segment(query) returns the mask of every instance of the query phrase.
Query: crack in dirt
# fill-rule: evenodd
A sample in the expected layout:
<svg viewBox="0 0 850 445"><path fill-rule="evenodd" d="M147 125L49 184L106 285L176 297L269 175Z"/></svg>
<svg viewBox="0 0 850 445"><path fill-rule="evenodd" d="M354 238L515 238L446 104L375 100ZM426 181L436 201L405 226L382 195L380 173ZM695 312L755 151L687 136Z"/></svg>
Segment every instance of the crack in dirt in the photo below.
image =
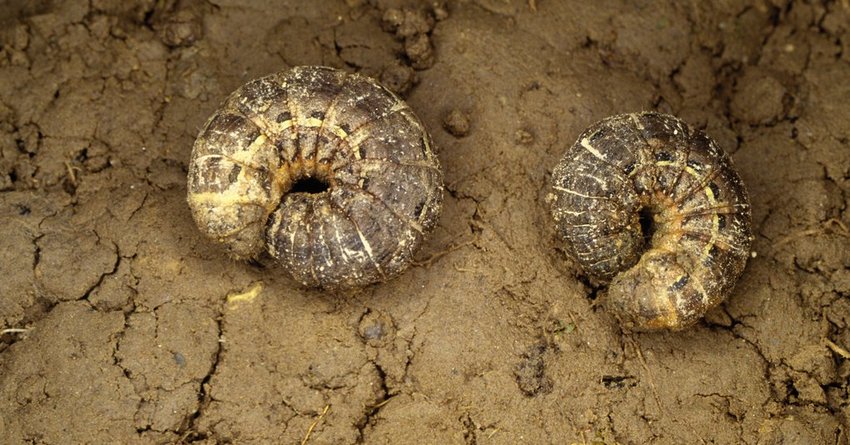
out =
<svg viewBox="0 0 850 445"><path fill-rule="evenodd" d="M372 427L376 424L379 414L383 407L387 405L397 394L391 394L387 384L387 375L383 368L376 362L371 361L380 379L380 394L374 405L366 407L361 417L354 422L358 432L358 437L355 443L360 444L366 443L366 427Z"/></svg>
<svg viewBox="0 0 850 445"><path fill-rule="evenodd" d="M460 420L464 428L463 435L466 445L477 445L478 441L477 432L477 428L474 421L469 413L465 413L459 420Z"/></svg>
<svg viewBox="0 0 850 445"><path fill-rule="evenodd" d="M218 308L216 319L217 347L214 353L212 362L206 375L201 379L198 396L198 404L194 413L188 416L184 421L185 426L181 426L176 432L183 433L179 442L183 443L187 440L191 442L204 440L209 438L207 434L198 431L197 421L203 414L205 409L209 406L212 401L211 390L211 379L215 375L222 358L224 351L224 347L222 339L223 332L224 312L223 301Z"/></svg>
<svg viewBox="0 0 850 445"><path fill-rule="evenodd" d="M89 300L90 294L100 287L106 277L114 275L117 272L123 257L121 255L117 244L116 244L110 240L109 243L112 244L115 261L111 270L101 274L94 284L87 289L81 297L77 298L77 301L84 300L89 303L90 306L94 307ZM100 244L102 240L99 234L94 230L92 230L97 239L97 243Z"/></svg>

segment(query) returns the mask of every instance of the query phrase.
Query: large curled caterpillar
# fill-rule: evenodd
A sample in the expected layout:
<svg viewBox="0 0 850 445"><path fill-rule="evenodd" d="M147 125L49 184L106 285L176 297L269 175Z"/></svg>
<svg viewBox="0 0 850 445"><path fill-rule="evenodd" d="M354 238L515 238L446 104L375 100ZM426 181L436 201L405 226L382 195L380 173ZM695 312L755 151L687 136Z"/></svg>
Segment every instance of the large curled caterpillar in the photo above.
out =
<svg viewBox="0 0 850 445"><path fill-rule="evenodd" d="M558 233L566 242L567 251L588 275L602 282L610 281L603 302L628 328L641 330L666 329L678 330L693 324L727 296L745 267L752 239L750 206L746 192L728 157L712 139L673 116L654 112L611 116L589 127L567 151L553 173L551 192L548 197Z"/></svg>
<svg viewBox="0 0 850 445"><path fill-rule="evenodd" d="M194 219L203 233L224 245L234 258L253 258L266 249L295 279L310 287L339 288L367 285L393 277L406 268L423 239L436 225L442 202L442 175L430 137L417 117L401 99L368 77L325 67L301 67L253 80L236 90L205 124L194 144L188 175L188 199Z"/></svg>

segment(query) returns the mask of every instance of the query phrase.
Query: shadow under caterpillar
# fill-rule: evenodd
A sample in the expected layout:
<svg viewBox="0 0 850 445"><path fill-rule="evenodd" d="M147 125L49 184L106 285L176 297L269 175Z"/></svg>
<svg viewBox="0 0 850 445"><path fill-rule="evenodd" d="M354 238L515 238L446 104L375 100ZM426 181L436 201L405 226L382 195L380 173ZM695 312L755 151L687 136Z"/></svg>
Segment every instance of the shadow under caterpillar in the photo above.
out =
<svg viewBox="0 0 850 445"><path fill-rule="evenodd" d="M194 219L203 233L222 244L235 258L251 258L266 250L297 280L307 286L329 288L361 286L388 279L405 270L425 236L433 230L440 213L443 192L442 173L428 132L403 100L368 77L326 67L301 67L257 79L238 88L205 124L194 144L188 175L188 199Z"/></svg>
<svg viewBox="0 0 850 445"><path fill-rule="evenodd" d="M566 243L567 251L588 275L609 285L602 300L627 328L642 330L667 329L678 330L692 325L727 296L744 269L752 243L750 206L745 188L728 157L712 139L673 116L654 112L644 112L609 117L589 127L567 151L553 172L551 190L547 197L558 233Z"/></svg>

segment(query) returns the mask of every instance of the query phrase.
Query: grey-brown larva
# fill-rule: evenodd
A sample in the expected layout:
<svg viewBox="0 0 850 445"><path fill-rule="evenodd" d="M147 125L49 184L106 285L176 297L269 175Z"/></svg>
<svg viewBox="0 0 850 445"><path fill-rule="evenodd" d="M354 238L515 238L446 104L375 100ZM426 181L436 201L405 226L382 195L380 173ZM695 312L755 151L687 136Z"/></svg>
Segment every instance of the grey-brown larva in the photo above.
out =
<svg viewBox="0 0 850 445"><path fill-rule="evenodd" d="M234 92L206 123L194 145L188 176L188 199L194 219L203 233L223 244L235 258L251 258L266 250L296 279L307 286L334 288L360 286L388 279L406 268L424 237L434 228L440 212L443 188L441 171L429 134L404 101L368 77L325 67L299 67L249 82Z"/></svg>
<svg viewBox="0 0 850 445"><path fill-rule="evenodd" d="M752 241L750 206L746 192L727 155L707 135L672 116L653 111L609 117L589 127L566 153L553 172L551 193L548 197L558 233L566 242L567 250L587 274L609 284L603 300L628 328L677 330L691 325L727 296L745 267Z"/></svg>

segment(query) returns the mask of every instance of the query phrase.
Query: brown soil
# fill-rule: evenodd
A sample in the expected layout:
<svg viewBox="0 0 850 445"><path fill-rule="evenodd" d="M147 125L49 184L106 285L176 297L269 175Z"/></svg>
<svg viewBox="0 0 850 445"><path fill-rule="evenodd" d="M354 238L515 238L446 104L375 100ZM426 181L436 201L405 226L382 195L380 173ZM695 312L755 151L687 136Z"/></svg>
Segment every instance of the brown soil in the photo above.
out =
<svg viewBox="0 0 850 445"><path fill-rule="evenodd" d="M244 2L232 0L113 0L17 1L0 3L0 337L0 435L5 443L340 443L847 444L850 433L850 209L850 2L763 0L708 2L505 0L429 1L381 0ZM198 129L226 95L248 79L301 64L324 64L370 74L404 95L432 132L445 170L447 190L441 222L410 270L392 282L335 295L301 288L268 261L232 262L194 227L185 198L187 160ZM558 244L543 197L552 167L584 127L607 115L649 109L671 113L705 129L730 152L751 193L756 253L731 297L695 328L681 333L624 334Z"/></svg>

